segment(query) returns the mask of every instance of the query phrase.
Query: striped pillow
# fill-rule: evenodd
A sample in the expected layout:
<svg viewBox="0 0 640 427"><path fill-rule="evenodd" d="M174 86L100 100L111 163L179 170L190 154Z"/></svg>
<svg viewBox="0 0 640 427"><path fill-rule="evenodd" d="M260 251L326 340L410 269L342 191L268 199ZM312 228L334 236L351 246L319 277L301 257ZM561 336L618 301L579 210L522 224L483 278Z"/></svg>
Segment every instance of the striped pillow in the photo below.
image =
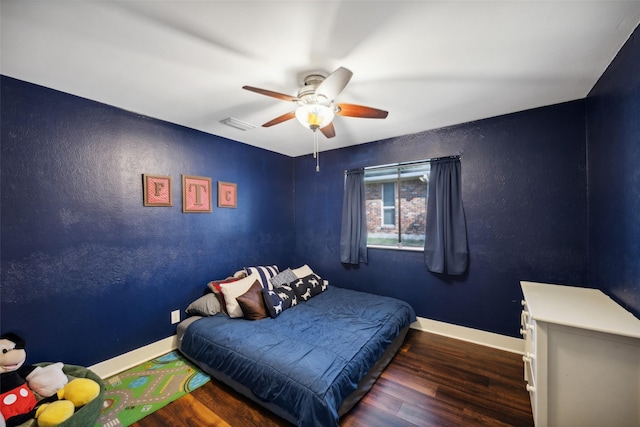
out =
<svg viewBox="0 0 640 427"><path fill-rule="evenodd" d="M244 267L247 275L256 274L261 285L265 289L273 289L273 288L270 282L270 279L277 275L280 271L276 265L269 266L262 266Z"/></svg>

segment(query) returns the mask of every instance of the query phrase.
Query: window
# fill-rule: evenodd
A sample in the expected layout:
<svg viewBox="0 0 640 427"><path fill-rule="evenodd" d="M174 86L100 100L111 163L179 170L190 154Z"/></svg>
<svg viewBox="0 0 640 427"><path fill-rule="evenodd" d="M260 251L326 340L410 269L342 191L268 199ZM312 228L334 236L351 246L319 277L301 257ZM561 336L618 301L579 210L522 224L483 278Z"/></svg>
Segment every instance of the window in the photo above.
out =
<svg viewBox="0 0 640 427"><path fill-rule="evenodd" d="M366 210L367 218L367 246L372 247L417 250L424 248L424 242L426 218L427 186L430 167L429 162L416 162L408 164L379 166L365 169Z"/></svg>

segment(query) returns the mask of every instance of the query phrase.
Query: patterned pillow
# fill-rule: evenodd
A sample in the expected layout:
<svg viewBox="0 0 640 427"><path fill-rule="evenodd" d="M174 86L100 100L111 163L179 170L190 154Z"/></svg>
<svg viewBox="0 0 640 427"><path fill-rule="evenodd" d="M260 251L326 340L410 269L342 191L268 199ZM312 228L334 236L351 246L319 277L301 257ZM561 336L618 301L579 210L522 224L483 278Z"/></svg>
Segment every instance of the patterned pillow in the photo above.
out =
<svg viewBox="0 0 640 427"><path fill-rule="evenodd" d="M272 289L272 286L269 280L279 273L279 268L275 265L270 266L263 266L245 267L246 275L256 274L260 283L264 289Z"/></svg>
<svg viewBox="0 0 640 427"><path fill-rule="evenodd" d="M312 274L297 280L290 285L294 290L295 293L299 300L306 301L310 299L310 298L319 294L327 289L328 283L327 281L323 281L317 274Z"/></svg>
<svg viewBox="0 0 640 427"><path fill-rule="evenodd" d="M284 309L287 309L296 305L297 305L298 301L297 296L292 288L287 285L283 285L273 290L283 302Z"/></svg>
<svg viewBox="0 0 640 427"><path fill-rule="evenodd" d="M285 310L298 304L298 300L294 290L288 286L281 286L273 290L265 289L262 290L264 302L269 315L273 318L277 317L281 313Z"/></svg>
<svg viewBox="0 0 640 427"><path fill-rule="evenodd" d="M273 277L270 281L273 287L276 288L281 286L290 284L298 279L297 277L289 267L287 269L279 273Z"/></svg>

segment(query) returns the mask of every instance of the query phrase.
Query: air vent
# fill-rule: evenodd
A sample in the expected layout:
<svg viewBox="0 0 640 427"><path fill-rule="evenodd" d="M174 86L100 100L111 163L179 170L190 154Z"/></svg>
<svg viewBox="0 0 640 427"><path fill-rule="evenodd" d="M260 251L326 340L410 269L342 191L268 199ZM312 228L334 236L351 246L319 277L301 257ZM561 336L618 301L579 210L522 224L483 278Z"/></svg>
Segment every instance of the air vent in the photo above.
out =
<svg viewBox="0 0 640 427"><path fill-rule="evenodd" d="M231 117L219 121L222 123L229 126L240 130L245 131L255 128L257 126L242 121Z"/></svg>

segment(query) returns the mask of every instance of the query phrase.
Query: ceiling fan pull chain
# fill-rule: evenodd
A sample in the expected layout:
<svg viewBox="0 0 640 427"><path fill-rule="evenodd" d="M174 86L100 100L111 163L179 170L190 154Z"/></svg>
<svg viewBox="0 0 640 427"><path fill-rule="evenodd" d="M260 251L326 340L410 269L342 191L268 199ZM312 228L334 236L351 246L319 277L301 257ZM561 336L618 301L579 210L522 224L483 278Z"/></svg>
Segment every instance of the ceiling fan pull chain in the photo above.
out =
<svg viewBox="0 0 640 427"><path fill-rule="evenodd" d="M319 161L318 142L318 135L316 131L313 132L314 136L314 157L316 160L316 172L319 172L320 168L319 167Z"/></svg>

